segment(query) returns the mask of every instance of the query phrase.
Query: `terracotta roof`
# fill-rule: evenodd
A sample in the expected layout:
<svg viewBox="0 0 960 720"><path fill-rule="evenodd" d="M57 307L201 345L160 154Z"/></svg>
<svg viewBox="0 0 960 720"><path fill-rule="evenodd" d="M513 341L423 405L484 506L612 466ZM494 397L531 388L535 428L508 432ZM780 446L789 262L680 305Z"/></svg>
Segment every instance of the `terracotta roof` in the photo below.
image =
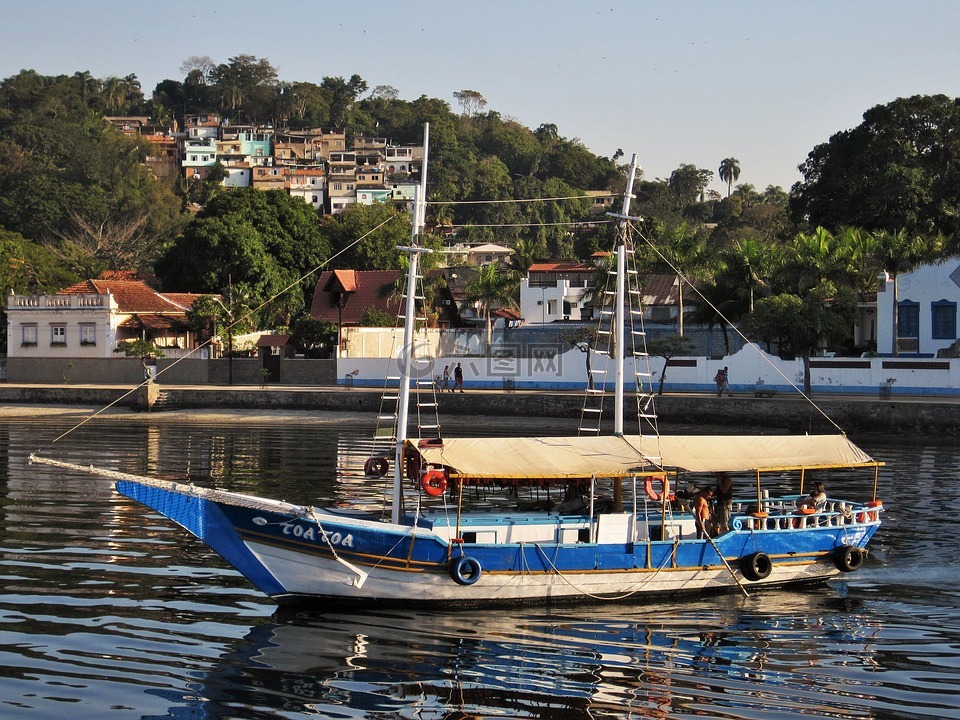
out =
<svg viewBox="0 0 960 720"><path fill-rule="evenodd" d="M117 303L120 312L133 313L171 313L182 314L189 306L182 302L189 297L196 299L199 295L185 294L172 294L168 297L159 293L141 281L117 279L100 279L85 281L58 291L57 295L76 294L102 294L111 293Z"/></svg>
<svg viewBox="0 0 960 720"><path fill-rule="evenodd" d="M185 310L190 310L196 300L204 296L204 294L196 293L162 293L162 297L180 306Z"/></svg>
<svg viewBox="0 0 960 720"><path fill-rule="evenodd" d="M495 316L502 317L508 320L519 320L523 317L516 311L510 308L500 308L490 313Z"/></svg>
<svg viewBox="0 0 960 720"><path fill-rule="evenodd" d="M289 335L285 334L270 334L266 335L261 335L256 342L256 347L260 348L279 347L285 347L289 341Z"/></svg>
<svg viewBox="0 0 960 720"><path fill-rule="evenodd" d="M117 327L128 329L167 330L180 328L184 327L184 323L177 318L165 315L145 313L135 313L121 322Z"/></svg>
<svg viewBox="0 0 960 720"><path fill-rule="evenodd" d="M372 306L391 315L398 315L401 310L400 299L387 294L402 273L397 270L358 271L336 270L322 272L315 287L310 313L314 319L327 321L336 324L338 320L337 296L341 293L348 293L342 309L342 321L344 325L357 325L360 317L367 308ZM346 288L353 287L353 291Z"/></svg>
<svg viewBox="0 0 960 720"><path fill-rule="evenodd" d="M325 292L343 292L352 293L357 291L357 273L353 270L333 270L328 281L323 288Z"/></svg>
<svg viewBox="0 0 960 720"><path fill-rule="evenodd" d="M592 272L596 269L593 265L584 263L576 260L554 260L534 263L529 267L528 272L555 272L559 273L566 272Z"/></svg>

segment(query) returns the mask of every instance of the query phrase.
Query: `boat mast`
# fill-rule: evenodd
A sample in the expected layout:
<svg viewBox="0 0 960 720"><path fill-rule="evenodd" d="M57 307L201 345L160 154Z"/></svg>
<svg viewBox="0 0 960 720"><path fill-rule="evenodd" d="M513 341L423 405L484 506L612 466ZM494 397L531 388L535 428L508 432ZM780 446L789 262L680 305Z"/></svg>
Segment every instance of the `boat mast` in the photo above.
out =
<svg viewBox="0 0 960 720"><path fill-rule="evenodd" d="M409 260L407 274L403 342L400 357L402 363L398 403L393 490L391 508L391 523L399 524L402 501L403 460L404 443L407 437L410 393L410 387L415 359L415 349L413 339L416 326L416 293L419 258L420 254L431 250L420 247L418 241L425 222L426 185L429 139L429 123L425 123L420 184L416 187L412 218L412 228L411 243L409 247L400 246L398 249L407 254Z"/></svg>
<svg viewBox="0 0 960 720"><path fill-rule="evenodd" d="M625 317L626 299L627 256L626 237L628 228L630 204L633 197L632 191L637 167L637 155L633 154L629 168L627 184L623 196L620 231L617 246L617 266L614 323L615 397L614 435L622 437L624 428L624 381L625 345L624 338L626 321Z"/></svg>

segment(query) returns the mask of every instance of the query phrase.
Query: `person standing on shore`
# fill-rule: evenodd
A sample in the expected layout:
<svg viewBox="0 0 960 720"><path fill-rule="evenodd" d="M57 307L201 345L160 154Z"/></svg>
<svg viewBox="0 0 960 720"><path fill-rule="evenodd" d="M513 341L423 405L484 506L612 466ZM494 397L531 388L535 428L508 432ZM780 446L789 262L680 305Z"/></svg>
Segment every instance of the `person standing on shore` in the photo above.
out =
<svg viewBox="0 0 960 720"><path fill-rule="evenodd" d="M720 397L722 395L724 386L724 370L719 368L714 378L717 388L717 397Z"/></svg>
<svg viewBox="0 0 960 720"><path fill-rule="evenodd" d="M452 393L453 391L450 385L451 378L450 373L449 365L445 365L442 374L442 381L441 392L446 390Z"/></svg>
<svg viewBox="0 0 960 720"><path fill-rule="evenodd" d="M460 362L459 364L458 362L454 370L454 388L452 391L453 393L458 387L461 394L464 392L463 387L463 373Z"/></svg>
<svg viewBox="0 0 960 720"><path fill-rule="evenodd" d="M723 390L727 392L728 396L732 397L732 391L730 390L729 379L729 371L727 366L725 366L722 371L722 385L718 394L718 396L722 394Z"/></svg>

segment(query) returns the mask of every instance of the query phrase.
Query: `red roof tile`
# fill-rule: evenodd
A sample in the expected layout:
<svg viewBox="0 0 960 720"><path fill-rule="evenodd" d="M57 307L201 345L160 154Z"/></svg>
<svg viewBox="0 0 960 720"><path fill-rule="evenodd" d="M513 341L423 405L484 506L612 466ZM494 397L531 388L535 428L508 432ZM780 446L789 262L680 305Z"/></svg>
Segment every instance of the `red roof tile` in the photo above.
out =
<svg viewBox="0 0 960 720"><path fill-rule="evenodd" d="M367 308L372 306L391 315L398 315L401 310L401 300L389 293L402 273L396 270L354 271L335 270L322 272L315 287L310 313L314 319L337 323L339 317L337 303L337 298L342 294L346 295L342 310L342 324L347 325L357 325L360 317ZM353 282L349 283L351 273ZM355 290L346 290L353 286Z"/></svg>
<svg viewBox="0 0 960 720"><path fill-rule="evenodd" d="M57 294L102 294L111 293L118 305L119 311L129 313L147 312L158 313L183 313L185 309L181 304L165 297L141 281L109 279L105 280L87 280L59 291Z"/></svg>

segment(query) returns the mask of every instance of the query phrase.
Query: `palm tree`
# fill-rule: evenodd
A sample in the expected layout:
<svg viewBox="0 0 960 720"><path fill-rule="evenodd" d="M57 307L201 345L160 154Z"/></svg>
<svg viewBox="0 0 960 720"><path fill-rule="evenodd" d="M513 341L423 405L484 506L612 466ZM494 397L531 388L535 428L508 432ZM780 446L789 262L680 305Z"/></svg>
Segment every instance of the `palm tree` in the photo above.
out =
<svg viewBox="0 0 960 720"><path fill-rule="evenodd" d="M730 157L723 160L720 165L718 170L718 174L721 180L727 184L728 190L727 196L729 197L732 191L732 184L737 181L740 175L739 161L735 158Z"/></svg>
<svg viewBox="0 0 960 720"><path fill-rule="evenodd" d="M478 304L486 322L486 346L489 354L492 344L492 328L491 315L495 307L516 307L514 290L516 283L512 273L504 273L496 263L480 266L476 278L465 287L465 301Z"/></svg>
<svg viewBox="0 0 960 720"><path fill-rule="evenodd" d="M657 245L677 278L678 288L678 335L683 338L684 306L684 284L712 274L714 264L706 242L706 237L702 232L691 228L685 221L677 225L666 229L657 240Z"/></svg>
<svg viewBox="0 0 960 720"><path fill-rule="evenodd" d="M894 356L899 356L898 321L898 274L911 270L915 265L941 257L945 243L942 234L930 239L908 234L902 229L894 232L882 231L875 236L874 257L878 264L893 280L892 305L892 352Z"/></svg>
<svg viewBox="0 0 960 720"><path fill-rule="evenodd" d="M730 247L723 252L725 270L724 275L730 277L738 287L746 288L748 295L748 311L753 312L756 291L768 285L767 279L772 276L777 261L776 247L752 237L746 237L738 240Z"/></svg>

